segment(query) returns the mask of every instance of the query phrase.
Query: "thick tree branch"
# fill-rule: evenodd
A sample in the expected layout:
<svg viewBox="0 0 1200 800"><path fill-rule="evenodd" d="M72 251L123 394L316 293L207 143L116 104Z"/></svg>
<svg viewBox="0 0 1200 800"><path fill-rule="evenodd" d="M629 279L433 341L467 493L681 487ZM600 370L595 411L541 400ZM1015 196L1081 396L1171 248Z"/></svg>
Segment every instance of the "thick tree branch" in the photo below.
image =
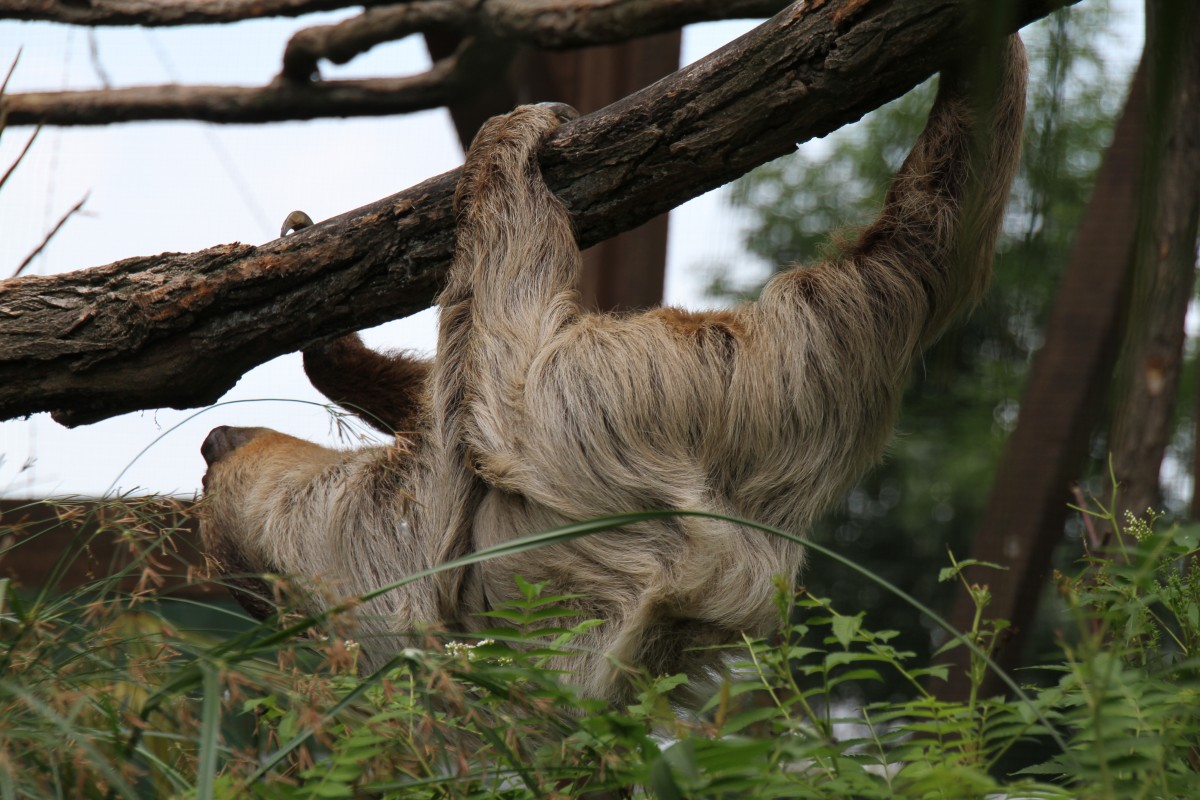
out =
<svg viewBox="0 0 1200 800"><path fill-rule="evenodd" d="M86 0L0 0L0 18L45 21L92 26L124 26L135 25L148 27L227 23L270 17L294 17L315 12L382 4L388 0Z"/></svg>
<svg viewBox="0 0 1200 800"><path fill-rule="evenodd" d="M65 275L23 277L0 284L0 419L49 409L65 424L81 424L140 408L197 406L217 399L250 367L323 338L404 316L427 307L441 283L453 246L452 191L457 175L452 172L262 247L231 243L196 253L137 258ZM617 103L563 127L549 139L541 160L546 179L571 211L581 245L588 246L638 224L794 148L794 143L827 133L908 90L944 64L976 51L980 10L995 11L972 0L909 0L889 3L831 0L815 11L800 2L709 57ZM1070 0L1030 0L1003 29L1012 30Z"/></svg>

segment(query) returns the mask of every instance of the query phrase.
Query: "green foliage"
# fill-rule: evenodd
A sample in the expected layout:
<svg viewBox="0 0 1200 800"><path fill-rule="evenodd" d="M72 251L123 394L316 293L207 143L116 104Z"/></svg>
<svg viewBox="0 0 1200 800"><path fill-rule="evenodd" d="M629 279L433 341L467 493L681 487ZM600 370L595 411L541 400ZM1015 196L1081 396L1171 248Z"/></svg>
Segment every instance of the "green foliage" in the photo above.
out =
<svg viewBox="0 0 1200 800"><path fill-rule="evenodd" d="M1116 548L1087 556L1088 568L1073 579L1058 575L1057 586L1075 624L1075 644L1063 647L1064 661L1051 667L1059 682L1041 693L1041 700L1068 734L1073 773L1099 797L1188 797L1194 795L1200 763L1200 564L1197 560L1197 529L1194 525L1156 532L1157 515L1118 521L1109 509L1090 512L1104 528L1116 532ZM1059 773L1064 767L1063 753L1026 773Z"/></svg>
<svg viewBox="0 0 1200 800"><path fill-rule="evenodd" d="M730 651L727 671L706 687L685 687L710 699L694 713L680 714L671 697L689 681L683 675L638 676L639 698L625 709L582 698L565 678L546 668L547 658L573 654L578 634L599 623L558 607L569 598L544 594L545 586L518 580L518 598L494 611L495 628L474 639L416 632L390 662L365 675L358 669L358 649L339 617L284 617L285 635L272 623L218 633L187 628L146 591L120 591L115 581L137 575L155 585L178 528L178 510L153 503L108 507L107 532L131 543L129 565L110 578L64 596L0 586L0 797L385 798L562 798L609 790L647 798L1130 798L1190 798L1200 767L1200 569L1196 569L1198 528L1156 531L1153 518L1128 521L1113 558L1093 553L1072 576L1056 578L1070 624L1055 660L1041 668L1055 680L1010 699L976 696L955 703L937 696L947 667L929 666L898 642L897 631L874 629L869 614L845 614L827 599L780 584L781 635ZM977 688L1002 625L977 624L962 637L973 648L972 682ZM903 688L892 701L853 705L838 698L843 685L884 681ZM1040 754L1015 775L999 771L1014 749L1029 744ZM0 524L7 558L38 532ZM83 527L78 508L63 507L61 525ZM544 542L579 534L567 529L530 538ZM943 580L958 580L962 563L943 570ZM973 587L982 611L987 588ZM1101 509L1104 526L1118 522Z"/></svg>
<svg viewBox="0 0 1200 800"><path fill-rule="evenodd" d="M949 601L948 587L933 580L948 550L964 552L980 517L1004 441L1015 426L1021 392L1032 357L1041 344L1041 328L1124 92L1123 80L1115 79L1100 53L1109 15L1104 3L1088 3L1057 14L1022 31L1030 52L1031 76L1023 159L999 244L993 285L981 308L925 355L903 402L898 434L883 464L862 480L811 534L818 541L855 552L856 560L937 608ZM885 189L924 125L936 86L930 82L822 142L758 169L736 184L732 202L749 213L748 249L769 264L785 266L820 259L832 229L868 223L878 212ZM848 608L866 608L881 625L899 630L905 647L926 655L939 641L908 612L846 570L834 568L805 576L810 589ZM726 269L712 282L712 295L730 301L756 295L762 283L742 284ZM890 687L866 688L874 696L885 696Z"/></svg>

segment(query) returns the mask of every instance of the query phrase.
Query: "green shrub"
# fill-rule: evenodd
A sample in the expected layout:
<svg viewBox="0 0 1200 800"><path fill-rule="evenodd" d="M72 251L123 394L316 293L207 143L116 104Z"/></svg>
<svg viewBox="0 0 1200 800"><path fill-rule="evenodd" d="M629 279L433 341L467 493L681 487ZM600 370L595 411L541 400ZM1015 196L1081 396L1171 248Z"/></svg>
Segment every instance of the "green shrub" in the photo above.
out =
<svg viewBox="0 0 1200 800"><path fill-rule="evenodd" d="M671 701L684 676L639 676L640 699L628 708L613 709L578 696L570 682L544 667L547 657L571 652L577 633L599 622L572 616L539 586L519 581L520 599L494 611L495 628L476 640L418 631L382 670L360 676L353 641L339 612L315 617L291 612L268 624L250 625L229 607L213 611L155 599L153 591L181 522L177 506L132 501L106 506L103 534L128 542L131 559L110 578L64 593L0 584L0 797L520 798L577 796L596 791L635 797L965 798L969 797L1190 798L1199 782L1200 706L1196 648L1200 638L1200 572L1191 568L1200 529L1153 530L1153 520L1130 520L1119 552L1092 555L1076 575L1055 577L1069 614L1057 658L1043 666L1042 687L954 703L937 697L947 668L922 664L893 645L894 631L873 631L862 614L847 615L823 599L780 586L780 618L793 620L779 636L731 651L726 673L688 691L709 698L699 709L683 713ZM856 704L848 687L885 678L903 681L907 695L884 703ZM1001 625L978 625L964 637L974 653L971 674L977 687ZM0 523L3 558L17 558L37 532ZM631 520L624 517L539 535L509 547L581 535ZM1017 745L1044 754L1013 775L1000 772ZM58 525L83 527L86 515L78 506L61 506ZM133 591L118 591L121 579L134 581Z"/></svg>

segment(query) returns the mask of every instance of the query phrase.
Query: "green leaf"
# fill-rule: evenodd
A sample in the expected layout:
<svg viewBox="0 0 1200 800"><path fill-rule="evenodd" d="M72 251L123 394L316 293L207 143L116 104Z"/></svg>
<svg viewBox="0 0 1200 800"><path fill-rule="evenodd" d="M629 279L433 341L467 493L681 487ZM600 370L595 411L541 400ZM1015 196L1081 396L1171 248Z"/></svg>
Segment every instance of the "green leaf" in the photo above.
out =
<svg viewBox="0 0 1200 800"><path fill-rule="evenodd" d="M1172 537L1173 541L1178 545L1191 551L1200 548L1200 523L1180 524L1174 531Z"/></svg>
<svg viewBox="0 0 1200 800"><path fill-rule="evenodd" d="M721 728L722 735L728 735L740 732L748 726L780 716L781 711L773 705L756 708L734 714L728 717Z"/></svg>
<svg viewBox="0 0 1200 800"><path fill-rule="evenodd" d="M853 616L843 615L834 617L832 623L832 631L838 642L845 648L849 647L861 627L863 614Z"/></svg>
<svg viewBox="0 0 1200 800"><path fill-rule="evenodd" d="M932 677L944 681L948 681L949 667L945 665L935 665L930 667L913 669L906 671L910 676L914 678Z"/></svg>
<svg viewBox="0 0 1200 800"><path fill-rule="evenodd" d="M686 777L693 782L699 780L701 776L700 769L697 763L696 742L691 739L684 739L673 744L663 752L663 759L671 765L675 771Z"/></svg>
<svg viewBox="0 0 1200 800"><path fill-rule="evenodd" d="M661 694L665 694L680 686L689 683L688 678L686 674L676 674L668 676L662 676L655 679L653 685L655 691Z"/></svg>
<svg viewBox="0 0 1200 800"><path fill-rule="evenodd" d="M214 793L214 782L216 778L221 715L220 714L221 688L218 668L210 664L201 664L203 694L201 712L201 723L198 735L199 741L197 764L197 786L196 795L199 800L212 800Z"/></svg>
<svg viewBox="0 0 1200 800"><path fill-rule="evenodd" d="M1008 567L993 562L989 562L975 559L964 559L949 567L945 567L939 571L938 582L945 582L958 576L965 568L973 566L980 566L1003 571L1007 571Z"/></svg>
<svg viewBox="0 0 1200 800"><path fill-rule="evenodd" d="M651 766L649 773L649 786L659 800L685 800L685 796L678 786L666 760L660 755Z"/></svg>
<svg viewBox="0 0 1200 800"><path fill-rule="evenodd" d="M531 583L518 574L515 578L515 582L520 592L527 600L531 600L539 596L546 585L546 582Z"/></svg>
<svg viewBox="0 0 1200 800"><path fill-rule="evenodd" d="M847 682L867 680L877 682L882 682L883 678L877 670L868 668L862 668L851 670L843 674L839 674L833 681L834 685Z"/></svg>

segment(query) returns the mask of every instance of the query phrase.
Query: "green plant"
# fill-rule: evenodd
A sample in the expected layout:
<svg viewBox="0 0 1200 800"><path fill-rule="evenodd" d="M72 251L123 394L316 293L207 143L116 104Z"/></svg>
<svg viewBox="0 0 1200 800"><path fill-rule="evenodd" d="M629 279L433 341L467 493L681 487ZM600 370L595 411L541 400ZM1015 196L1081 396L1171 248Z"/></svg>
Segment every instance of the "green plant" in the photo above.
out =
<svg viewBox="0 0 1200 800"><path fill-rule="evenodd" d="M1129 521L1118 559L1095 552L1075 576L1057 578L1069 614L1056 655L1040 667L1059 679L1049 687L951 704L936 695L945 667L923 663L896 643L895 631L873 630L863 613L846 614L826 599L779 584L779 611L790 623L772 640L749 640L729 657L727 672L695 686L684 676L633 675L641 689L636 703L616 710L579 696L568 679L545 668L549 657L573 653L575 636L598 622L568 612L543 586L519 581L519 599L493 610L494 628L475 638L415 630L391 661L371 674L359 675L356 647L341 611L315 616L288 612L271 624L228 626L236 611L220 609L220 633L195 619L200 607L168 603L145 590L162 577L182 517L175 503L122 501L90 509L74 504L60 506L58 524L82 531L75 555L96 535L115 536L129 545L126 562L112 566L113 576L65 593L0 586L0 797L227 797L552 798L623 790L633 797L965 798L970 797L1187 798L1197 779L1200 708L1196 647L1200 640L1200 578L1192 568L1200 528L1155 532L1153 519ZM959 643L972 649L971 680L978 687L1001 626L981 615ZM532 536L499 549L506 551L593 533L641 518L627 515ZM1016 746L1031 742L1050 754L1015 775L999 771ZM865 703L846 690L867 681L906 687L889 700ZM0 520L1 553L8 558L38 532ZM709 699L695 712L681 713L674 701L681 689ZM981 613L988 600L985 587L973 588ZM953 580L965 564L954 564L940 577ZM813 558L837 556L817 545ZM1102 509L1097 519L1116 527Z"/></svg>
<svg viewBox="0 0 1200 800"><path fill-rule="evenodd" d="M1113 547L1086 555L1087 568L1075 576L1056 575L1056 586L1068 609L1073 635L1063 638L1061 662L1046 667L1061 676L1055 685L1041 693L1042 703L1055 711L1058 721L1069 734L1068 744L1075 757L1071 773L1081 785L1091 786L1089 797L1193 797L1200 767L1200 569L1197 565L1200 525L1172 526L1161 532L1155 529L1161 515L1149 510L1143 518L1127 514L1120 520L1112 510L1099 505L1086 512L1092 522L1112 532ZM1053 773L1064 769L1061 755L1028 772Z"/></svg>

